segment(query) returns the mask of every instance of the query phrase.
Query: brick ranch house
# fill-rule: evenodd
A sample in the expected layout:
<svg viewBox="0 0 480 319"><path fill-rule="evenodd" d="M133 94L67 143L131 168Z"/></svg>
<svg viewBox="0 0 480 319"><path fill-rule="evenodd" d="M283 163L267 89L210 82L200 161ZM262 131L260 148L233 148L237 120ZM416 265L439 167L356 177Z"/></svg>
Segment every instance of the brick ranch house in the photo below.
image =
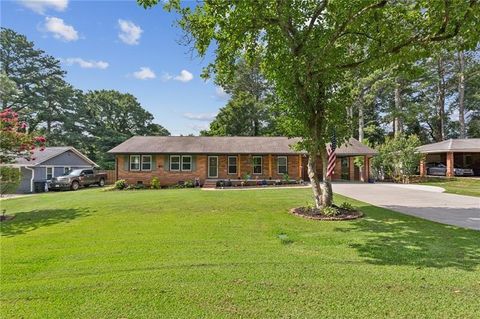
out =
<svg viewBox="0 0 480 319"><path fill-rule="evenodd" d="M158 177L162 186L174 185L182 181L199 179L201 184L218 180L238 180L243 178L245 174L249 174L253 180L275 180L282 179L284 174L288 174L291 180L308 180L307 169L307 157L305 152L294 151L290 146L299 140L285 137L214 137L174 136L134 136L108 152L115 155L115 180L124 179L130 184L142 183L148 185L154 176ZM377 152L355 139L351 138L347 143L337 148L337 163L333 180L367 181L369 175L370 159ZM362 156L366 165L361 177L358 167L353 164L356 156ZM320 159L316 167L321 177L322 165Z"/></svg>

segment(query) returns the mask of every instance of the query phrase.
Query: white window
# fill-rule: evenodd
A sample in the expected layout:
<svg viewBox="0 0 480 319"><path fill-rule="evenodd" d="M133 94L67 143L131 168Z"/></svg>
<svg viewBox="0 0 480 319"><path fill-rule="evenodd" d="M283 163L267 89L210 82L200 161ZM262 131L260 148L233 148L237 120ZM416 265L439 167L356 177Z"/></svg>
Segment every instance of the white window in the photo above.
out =
<svg viewBox="0 0 480 319"><path fill-rule="evenodd" d="M237 157L235 156L229 156L228 159L228 174L237 174Z"/></svg>
<svg viewBox="0 0 480 319"><path fill-rule="evenodd" d="M51 180L54 176L54 168L52 167L46 167L46 180Z"/></svg>
<svg viewBox="0 0 480 319"><path fill-rule="evenodd" d="M71 167L64 167L64 175L66 175L71 171Z"/></svg>
<svg viewBox="0 0 480 319"><path fill-rule="evenodd" d="M262 174L262 157L260 156L254 156L253 159L253 174Z"/></svg>
<svg viewBox="0 0 480 319"><path fill-rule="evenodd" d="M277 157L277 164L278 174L286 174L288 173L287 158L286 156L281 156Z"/></svg>
<svg viewBox="0 0 480 319"><path fill-rule="evenodd" d="M150 171L152 168L152 156L150 155L142 155L142 159L141 157L142 163L142 171Z"/></svg>
<svg viewBox="0 0 480 319"><path fill-rule="evenodd" d="M139 171L140 169L140 155L131 155L130 158L130 171Z"/></svg>
<svg viewBox="0 0 480 319"><path fill-rule="evenodd" d="M191 171L192 169L192 156L188 155L183 155L182 158L182 171Z"/></svg>
<svg viewBox="0 0 480 319"><path fill-rule="evenodd" d="M170 171L180 171L180 156L178 155L171 155L170 158Z"/></svg>

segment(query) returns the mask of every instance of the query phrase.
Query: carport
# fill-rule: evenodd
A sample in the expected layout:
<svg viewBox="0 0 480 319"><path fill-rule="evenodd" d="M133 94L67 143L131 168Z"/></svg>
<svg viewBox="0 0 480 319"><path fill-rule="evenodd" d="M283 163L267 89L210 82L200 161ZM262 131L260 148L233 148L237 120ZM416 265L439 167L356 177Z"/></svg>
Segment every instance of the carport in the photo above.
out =
<svg viewBox="0 0 480 319"><path fill-rule="evenodd" d="M454 177L454 167L465 168L472 168L475 176L480 176L480 139L450 139L441 142L424 145L419 147L418 150L420 153L425 154L424 160L420 162L420 176L426 176L427 172L426 168L428 163L441 163L446 165L446 177Z"/></svg>

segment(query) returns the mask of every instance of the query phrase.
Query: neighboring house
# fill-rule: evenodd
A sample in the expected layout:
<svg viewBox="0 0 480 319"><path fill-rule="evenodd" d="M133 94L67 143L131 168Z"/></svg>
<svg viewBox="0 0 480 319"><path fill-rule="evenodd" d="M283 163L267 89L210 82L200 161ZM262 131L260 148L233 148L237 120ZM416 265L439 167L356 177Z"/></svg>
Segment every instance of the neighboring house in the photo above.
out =
<svg viewBox="0 0 480 319"><path fill-rule="evenodd" d="M22 158L17 159L13 166L17 167L21 170L22 178L19 188L17 189L17 193L27 193L34 192L34 182L47 181L54 177L62 175L73 169L88 168L99 166L73 147L48 147L41 151L36 149L32 155L32 160L28 161Z"/></svg>
<svg viewBox="0 0 480 319"><path fill-rule="evenodd" d="M454 168L468 168L473 169L475 176L480 176L480 138L473 138L471 139L451 139L435 143L424 145L417 148L418 152L425 154L425 159L420 164L420 175L425 176L427 173L427 166L442 164L446 166L446 177L454 177Z"/></svg>
<svg viewBox="0 0 480 319"><path fill-rule="evenodd" d="M208 180L228 180L243 179L246 173L253 179L282 179L284 174L288 174L290 179L299 180L308 180L307 169L307 157L305 152L294 151L290 146L299 140L283 137L222 137L136 136L131 138L109 151L116 159L116 179L124 179L131 184L143 183L148 185L154 176L158 177L162 185L172 185L182 181L199 179L202 185ZM369 160L377 152L352 138L348 143L337 148L337 163L333 180L366 180L369 175ZM366 167L363 171L365 176L360 176L359 170L352 162L357 155L365 158ZM321 160L317 160L317 170L321 175L322 169Z"/></svg>

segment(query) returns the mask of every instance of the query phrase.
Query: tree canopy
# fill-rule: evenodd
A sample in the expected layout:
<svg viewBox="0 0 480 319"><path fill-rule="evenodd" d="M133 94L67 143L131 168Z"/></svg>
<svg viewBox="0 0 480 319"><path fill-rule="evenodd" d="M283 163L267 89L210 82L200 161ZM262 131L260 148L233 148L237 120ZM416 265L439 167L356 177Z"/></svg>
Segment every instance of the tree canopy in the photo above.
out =
<svg viewBox="0 0 480 319"><path fill-rule="evenodd" d="M225 107L221 108L215 119L211 122L208 130L201 131L201 135L214 136L249 136L282 135L280 127L277 101L275 93L271 85L261 73L259 63L253 63L249 66L244 59L240 59L236 65L235 75L227 81L223 81L223 89L231 96Z"/></svg>
<svg viewBox="0 0 480 319"><path fill-rule="evenodd" d="M194 6L182 5L179 0L165 2L165 9L180 12L179 25L186 31L199 54L204 57L212 46L215 50L215 59L206 69L205 75L217 75L216 79L220 84L234 76L236 62L245 55L248 61L260 59L263 73L273 84L291 122L289 134L303 137L302 147L309 152L309 174L317 206L330 205L332 198L331 187L327 178L320 186L315 166L317 154L321 156L324 168L323 178L326 174L326 154L325 145L334 130L341 141L349 135L349 125L346 106L353 102L351 84L358 77L393 63L413 61L430 54L440 42L462 36L462 47L472 48L478 40L480 14L477 1L434 1L428 0L403 2L383 0L357 1L294 1L263 1L259 2L210 0ZM157 4L158 0L137 0L142 6L149 7Z"/></svg>
<svg viewBox="0 0 480 319"><path fill-rule="evenodd" d="M0 106L2 110L11 110L26 122L23 130L32 133L45 135L47 142L47 146L59 146L68 145L73 146L86 154L103 168L113 168L114 162L113 156L106 154L108 150L134 135L169 135L170 133L161 125L154 123L153 115L144 109L133 95L112 90L93 91L85 93L69 84L65 79L66 73L61 67L60 61L38 49L24 36L10 29L2 28L0 34Z"/></svg>

